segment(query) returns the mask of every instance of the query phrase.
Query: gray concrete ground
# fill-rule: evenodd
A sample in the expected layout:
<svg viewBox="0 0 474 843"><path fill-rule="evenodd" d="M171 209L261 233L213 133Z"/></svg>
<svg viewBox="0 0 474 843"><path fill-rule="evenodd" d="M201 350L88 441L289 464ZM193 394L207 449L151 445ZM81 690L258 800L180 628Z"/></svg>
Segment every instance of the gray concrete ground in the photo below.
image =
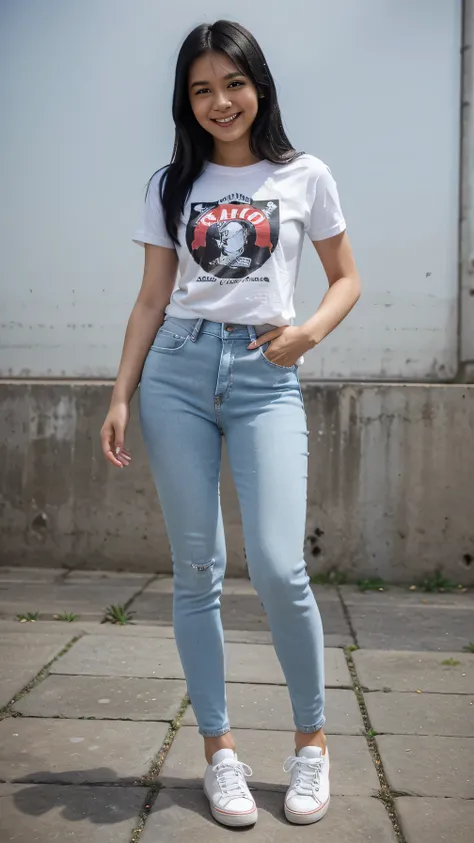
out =
<svg viewBox="0 0 474 843"><path fill-rule="evenodd" d="M0 777L0 842L74 839L78 843L171 843L188 839L196 843L219 843L237 832L215 825L201 791L202 749L193 712L187 704L186 688L171 628L172 581L168 578L144 574L0 568ZM289 827L281 808L286 779L281 764L292 751L292 719L287 693L260 602L246 580L228 580L221 606L227 641L229 710L241 756L254 768L252 783L260 811L259 824L247 833L260 843L281 843L323 835L325 843L442 843L468 843L474 836L474 654L465 649L474 639L474 600L472 592L428 594L396 588L362 593L354 586L314 586L326 629L327 734L332 763L332 806L319 828ZM125 605L133 614L133 623L120 626L102 622L110 604ZM17 615L39 612L38 621L19 623ZM72 623L53 619L63 611L78 615Z"/></svg>

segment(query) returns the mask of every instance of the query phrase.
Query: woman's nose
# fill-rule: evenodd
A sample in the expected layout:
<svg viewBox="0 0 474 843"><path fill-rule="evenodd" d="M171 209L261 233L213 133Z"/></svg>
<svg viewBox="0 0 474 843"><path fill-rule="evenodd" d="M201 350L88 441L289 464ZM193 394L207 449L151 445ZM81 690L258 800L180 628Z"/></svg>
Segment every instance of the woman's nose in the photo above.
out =
<svg viewBox="0 0 474 843"><path fill-rule="evenodd" d="M226 110L231 104L231 102L228 94L216 92L214 100L214 108L217 110Z"/></svg>

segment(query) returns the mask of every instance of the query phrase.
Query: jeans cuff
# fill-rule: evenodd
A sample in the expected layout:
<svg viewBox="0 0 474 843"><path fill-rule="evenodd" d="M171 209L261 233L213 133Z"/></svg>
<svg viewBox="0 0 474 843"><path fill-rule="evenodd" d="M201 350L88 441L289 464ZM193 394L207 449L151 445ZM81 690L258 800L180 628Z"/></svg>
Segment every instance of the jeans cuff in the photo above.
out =
<svg viewBox="0 0 474 843"><path fill-rule="evenodd" d="M322 728L325 725L326 719L324 716L314 725L306 726L295 724L295 728L299 731L307 734L315 732Z"/></svg>
<svg viewBox="0 0 474 843"><path fill-rule="evenodd" d="M219 730L211 731L207 730L199 729L199 734L204 737L211 738L215 738L220 737L224 735L230 731L230 725L229 725Z"/></svg>

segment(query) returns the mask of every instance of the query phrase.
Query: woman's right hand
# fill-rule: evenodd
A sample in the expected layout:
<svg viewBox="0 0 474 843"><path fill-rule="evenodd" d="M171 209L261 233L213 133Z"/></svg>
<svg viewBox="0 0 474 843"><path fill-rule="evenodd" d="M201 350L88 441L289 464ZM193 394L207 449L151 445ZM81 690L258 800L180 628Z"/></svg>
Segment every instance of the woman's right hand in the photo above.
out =
<svg viewBox="0 0 474 843"><path fill-rule="evenodd" d="M129 418L130 411L127 402L113 403L108 412L101 430L101 437L102 449L105 456L113 465L121 468L130 464L131 456L127 449L125 449L124 444L125 433Z"/></svg>

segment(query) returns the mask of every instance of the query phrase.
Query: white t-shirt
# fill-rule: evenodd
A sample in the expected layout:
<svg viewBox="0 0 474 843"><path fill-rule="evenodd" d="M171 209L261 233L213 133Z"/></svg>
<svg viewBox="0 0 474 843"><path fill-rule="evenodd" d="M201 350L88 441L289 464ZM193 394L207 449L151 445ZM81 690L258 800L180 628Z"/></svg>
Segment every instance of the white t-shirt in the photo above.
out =
<svg viewBox="0 0 474 843"><path fill-rule="evenodd" d="M166 313L170 316L184 318L202 318L213 321L239 324L280 326L291 324L295 316L293 300L305 232L314 241L327 239L345 230L345 224L335 182L326 164L311 155L305 154L288 164L273 164L265 160L253 165L236 168L209 163L194 184L178 229L180 245L177 249L179 265L175 286ZM176 248L166 230L159 188L161 173L156 173L150 184L141 225L134 235L134 242Z"/></svg>

